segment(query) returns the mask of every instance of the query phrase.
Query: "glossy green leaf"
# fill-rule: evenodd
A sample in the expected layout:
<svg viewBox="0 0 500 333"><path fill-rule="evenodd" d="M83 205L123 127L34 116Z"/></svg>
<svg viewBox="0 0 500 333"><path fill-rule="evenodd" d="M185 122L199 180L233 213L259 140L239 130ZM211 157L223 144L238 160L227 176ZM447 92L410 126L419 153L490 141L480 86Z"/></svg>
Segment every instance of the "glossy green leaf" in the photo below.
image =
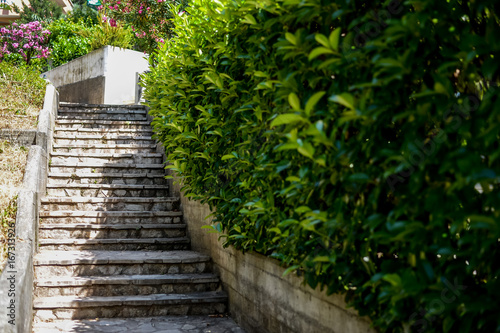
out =
<svg viewBox="0 0 500 333"><path fill-rule="evenodd" d="M333 95L329 97L329 100L336 103L340 104L348 108L352 109L356 108L354 106L354 98L351 94L347 93L343 93L338 95Z"/></svg>
<svg viewBox="0 0 500 333"><path fill-rule="evenodd" d="M330 48L331 47L329 41L327 37L321 34L316 34L315 36L315 40L326 48Z"/></svg>
<svg viewBox="0 0 500 333"><path fill-rule="evenodd" d="M328 48L324 47L317 47L310 52L308 58L310 61L322 55L327 54L332 54L336 53L332 50Z"/></svg>
<svg viewBox="0 0 500 333"><path fill-rule="evenodd" d="M279 115L271 122L270 126L273 127L285 124L288 124L300 122L306 122L307 120L301 116L296 114L290 113L286 114L283 114Z"/></svg>
<svg viewBox="0 0 500 333"><path fill-rule="evenodd" d="M339 47L339 41L341 29L342 28L338 27L330 33L329 40L329 44L332 49L336 51L338 51Z"/></svg>
<svg viewBox="0 0 500 333"><path fill-rule="evenodd" d="M310 116L312 111L321 98L327 93L323 91L320 92L318 92L311 96L306 104L305 108L305 112L307 116Z"/></svg>
<svg viewBox="0 0 500 333"><path fill-rule="evenodd" d="M290 104L295 111L301 111L300 100L298 97L295 93L290 93L288 97L288 100Z"/></svg>

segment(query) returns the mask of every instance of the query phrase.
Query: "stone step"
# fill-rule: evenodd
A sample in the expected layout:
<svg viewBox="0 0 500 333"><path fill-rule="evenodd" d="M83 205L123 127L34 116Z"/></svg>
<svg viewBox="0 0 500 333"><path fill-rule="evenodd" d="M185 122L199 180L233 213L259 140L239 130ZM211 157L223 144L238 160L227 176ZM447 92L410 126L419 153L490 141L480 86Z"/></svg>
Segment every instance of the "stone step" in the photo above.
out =
<svg viewBox="0 0 500 333"><path fill-rule="evenodd" d="M149 121L133 121L111 120L72 120L60 119L56 121L57 127L64 128L101 128L110 129L114 128L125 129L151 129Z"/></svg>
<svg viewBox="0 0 500 333"><path fill-rule="evenodd" d="M144 105L132 104L93 104L85 103L63 102L59 102L59 109L75 109L98 110L104 110L108 109L112 110L116 109L139 110L146 110L146 107Z"/></svg>
<svg viewBox="0 0 500 333"><path fill-rule="evenodd" d="M156 153L134 153L136 154L128 153L92 153L86 152L82 153L76 152L52 152L50 155L51 163L76 163L80 162L87 163L128 163L151 164L160 164L163 162L163 158L162 154Z"/></svg>
<svg viewBox="0 0 500 333"><path fill-rule="evenodd" d="M207 273L211 270L210 257L193 251L91 251L87 250L81 251L51 251L42 249L34 256L35 276L39 279L52 279L55 277L68 276L107 276L130 275L153 275Z"/></svg>
<svg viewBox="0 0 500 333"><path fill-rule="evenodd" d="M144 108L135 108L133 109L125 107L102 107L86 108L66 106L63 106L58 109L58 115L62 115L70 113L76 113L81 115L88 114L92 115L97 114L135 114L146 115L147 113Z"/></svg>
<svg viewBox="0 0 500 333"><path fill-rule="evenodd" d="M110 120L134 120L147 121L147 114L145 109L137 109L115 108L92 108L88 109L78 108L69 108L59 108L58 113L58 119L66 119L79 120L83 119L85 120L89 119Z"/></svg>
<svg viewBox="0 0 500 333"><path fill-rule="evenodd" d="M211 291L186 294L159 294L128 296L118 296L102 297L98 296L90 297L63 296L51 297L42 297L35 299L34 303L35 315L40 321L50 321L60 319L114 318L121 317L125 318L155 316L176 315L203 315L224 313L226 311L227 293L220 291Z"/></svg>
<svg viewBox="0 0 500 333"><path fill-rule="evenodd" d="M88 211L77 211L71 210L63 211L65 210L55 211L43 211L43 210L39 212L39 217L44 219L44 223L46 218L82 217L83 218L112 218L112 217L124 219L124 221L127 217L136 218L166 217L179 217L179 222L174 223L180 223L180 218L182 215L182 211L94 211L96 210Z"/></svg>
<svg viewBox="0 0 500 333"><path fill-rule="evenodd" d="M162 198L148 197L108 197L104 198L98 197L45 197L41 199L41 211L59 211L63 210L70 211L74 210L83 211L137 211L141 212L152 211L170 211L178 209L179 199L178 197L166 197Z"/></svg>
<svg viewBox="0 0 500 333"><path fill-rule="evenodd" d="M134 143L143 145L146 144L152 145L156 142L149 136L144 136L122 135L86 135L79 134L72 136L58 135L54 135L54 143L59 144L107 144L105 145L114 144L129 144Z"/></svg>
<svg viewBox="0 0 500 333"><path fill-rule="evenodd" d="M67 239L39 239L39 248L45 250L64 250L68 251L77 250L91 250L114 251L158 251L181 250L188 250L190 243L189 239L185 237L170 238L129 238L115 239L105 238L91 239L75 239L71 238Z"/></svg>
<svg viewBox="0 0 500 333"><path fill-rule="evenodd" d="M55 224L69 223L70 224L131 224L135 225L154 224L175 224L182 223L182 212L178 211L41 211L39 215L41 219L40 223Z"/></svg>
<svg viewBox="0 0 500 333"><path fill-rule="evenodd" d="M169 194L168 186L164 185L139 185L117 184L47 184L46 192L48 196L71 197L79 197L77 196L86 197L167 197Z"/></svg>
<svg viewBox="0 0 500 333"><path fill-rule="evenodd" d="M95 163L79 162L75 163L55 162L49 161L49 168L51 173L85 173L89 174L96 173L101 173L105 174L110 173L141 173L160 174L165 175L164 164L143 164L121 163Z"/></svg>
<svg viewBox="0 0 500 333"><path fill-rule="evenodd" d="M53 144L53 152L64 152L87 153L156 153L157 144Z"/></svg>
<svg viewBox="0 0 500 333"><path fill-rule="evenodd" d="M147 116L144 114L123 114L119 113L115 114L111 113L86 113L82 114L79 112L66 112L64 113L59 110L59 114L57 119L62 120L92 120L90 119L97 120L112 120L129 121L136 120L143 121L147 121Z"/></svg>
<svg viewBox="0 0 500 333"><path fill-rule="evenodd" d="M82 224L84 223L71 224L67 223L61 224L51 223L53 224L42 223L39 227L39 239L124 239L128 238L135 239L158 238L158 239L169 238L177 238L186 236L186 224L147 224L143 225L123 224Z"/></svg>
<svg viewBox="0 0 500 333"><path fill-rule="evenodd" d="M112 276L56 277L49 279L39 279L35 281L35 297L71 296L77 296L81 297L90 296L117 296L158 294L187 293L211 291L216 291L219 287L219 278L213 274L207 273L202 274L177 274L155 275L124 275Z"/></svg>
<svg viewBox="0 0 500 333"><path fill-rule="evenodd" d="M49 322L39 322L35 321L33 328L33 332L38 333L105 333L118 332L141 333L199 333L203 332L226 333L246 333L232 319L226 316L205 316L207 315L195 316L191 315L189 316L165 316L153 317L131 318L102 319L80 320L56 320Z"/></svg>
<svg viewBox="0 0 500 333"><path fill-rule="evenodd" d="M56 127L54 132L58 135L68 135L66 136L82 134L87 135L92 135L115 134L119 134L126 135L130 133L143 136L151 136L153 133L151 128L138 129L116 128L108 128L104 127L98 128L74 128Z"/></svg>
<svg viewBox="0 0 500 333"><path fill-rule="evenodd" d="M164 185L168 183L163 174L139 173L137 174L129 173L64 173L50 172L48 175L48 183L51 184L118 184L141 185Z"/></svg>

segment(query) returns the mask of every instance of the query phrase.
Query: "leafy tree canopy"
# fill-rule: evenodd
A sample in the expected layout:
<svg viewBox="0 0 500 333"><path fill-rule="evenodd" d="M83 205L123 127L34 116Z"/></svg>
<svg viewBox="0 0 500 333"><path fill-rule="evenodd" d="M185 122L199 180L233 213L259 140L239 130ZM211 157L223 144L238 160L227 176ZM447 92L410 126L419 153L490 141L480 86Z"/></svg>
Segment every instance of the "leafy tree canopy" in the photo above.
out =
<svg viewBox="0 0 500 333"><path fill-rule="evenodd" d="M23 3L22 9L15 5L12 6L13 11L21 15L17 23L27 23L35 21L46 22L52 22L52 21L60 18L64 15L62 11L61 7L52 2L48 0L30 0L30 4Z"/></svg>

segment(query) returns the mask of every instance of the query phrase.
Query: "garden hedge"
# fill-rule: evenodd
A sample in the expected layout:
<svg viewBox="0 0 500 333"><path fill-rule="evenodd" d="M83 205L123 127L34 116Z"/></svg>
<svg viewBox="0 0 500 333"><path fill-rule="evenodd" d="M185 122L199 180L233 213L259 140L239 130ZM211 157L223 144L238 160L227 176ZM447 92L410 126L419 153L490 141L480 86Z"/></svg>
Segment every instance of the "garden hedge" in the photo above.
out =
<svg viewBox="0 0 500 333"><path fill-rule="evenodd" d="M156 136L164 143L172 168L182 180L185 195L210 204L216 221L212 228L223 236L225 245L245 251L257 251L280 260L312 287L322 286L330 293L345 293L347 301L362 315L369 316L378 330L388 332L500 332L500 258L499 254L500 222L499 160L500 104L498 93L500 54L500 2L492 0L449 1L271 0L192 0L186 12L174 16L174 35L154 57L155 66L144 78Z"/></svg>

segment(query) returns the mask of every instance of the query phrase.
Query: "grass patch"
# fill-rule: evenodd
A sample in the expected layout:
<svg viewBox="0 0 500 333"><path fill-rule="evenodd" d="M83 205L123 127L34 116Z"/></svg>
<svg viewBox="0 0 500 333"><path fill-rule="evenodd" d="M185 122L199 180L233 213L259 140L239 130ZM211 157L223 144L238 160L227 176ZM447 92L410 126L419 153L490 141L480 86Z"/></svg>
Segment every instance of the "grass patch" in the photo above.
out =
<svg viewBox="0 0 500 333"><path fill-rule="evenodd" d="M46 81L40 77L40 72L33 67L22 66L18 67L5 61L0 63L0 129L29 129L36 128L37 124L37 118L40 110L43 106L44 95L45 93Z"/></svg>
<svg viewBox="0 0 500 333"><path fill-rule="evenodd" d="M17 211L17 206L16 204L18 191L21 189L28 152L28 148L11 146L8 141L1 141L0 144L0 273L3 268L7 258L7 233L9 225L14 224Z"/></svg>

